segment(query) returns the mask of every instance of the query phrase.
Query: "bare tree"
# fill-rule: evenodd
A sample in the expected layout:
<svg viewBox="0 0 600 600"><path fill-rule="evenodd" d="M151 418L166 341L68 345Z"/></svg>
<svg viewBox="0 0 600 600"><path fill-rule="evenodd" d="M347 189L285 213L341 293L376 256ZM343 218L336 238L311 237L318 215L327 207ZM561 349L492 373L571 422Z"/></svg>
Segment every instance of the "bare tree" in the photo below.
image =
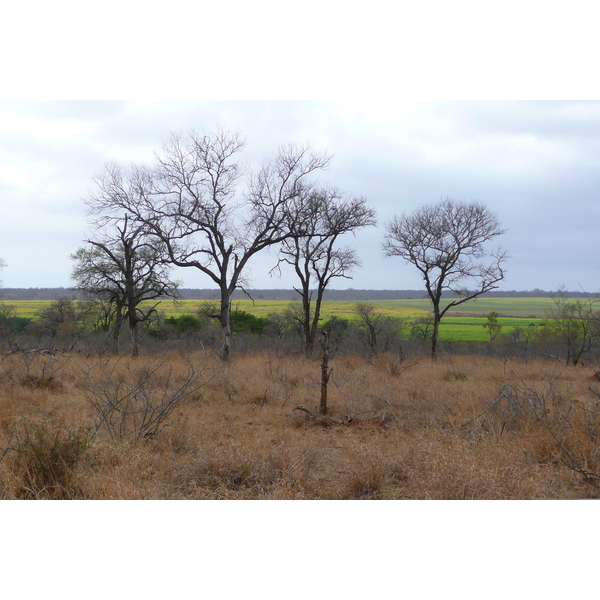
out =
<svg viewBox="0 0 600 600"><path fill-rule="evenodd" d="M260 251L283 240L290 233L282 226L287 222L289 203L300 194L306 177L314 171L328 166L329 157L315 153L308 147L285 146L251 178L245 190L241 186L242 170L235 159L245 145L239 134L220 129L204 136L191 131L185 136L173 135L156 156L152 193L139 195L133 199L117 197L113 204L125 210L139 223L144 225L165 246L169 262L177 267L194 268L211 278L220 291L219 319L223 335L221 356L225 360L229 359L232 333L231 324L231 296L235 289L244 287L243 275L249 260Z"/></svg>
<svg viewBox="0 0 600 600"><path fill-rule="evenodd" d="M479 202L465 203L447 198L434 205L427 205L410 214L394 218L386 227L385 241L383 246L386 257L399 256L416 267L423 278L427 292L433 306L432 358L436 358L438 343L439 323L448 310L496 288L505 275L503 265L509 255L500 248L487 252L485 244L503 233L496 215ZM443 309L441 302L444 291L453 292L454 296Z"/></svg>
<svg viewBox="0 0 600 600"><path fill-rule="evenodd" d="M552 296L553 304L547 311L547 317L544 323L564 345L566 353L566 364L577 365L584 354L590 351L597 343L600 338L600 314L597 309L598 300L597 296L588 295L584 298L580 298L569 300L565 289L561 288L557 294Z"/></svg>
<svg viewBox="0 0 600 600"><path fill-rule="evenodd" d="M333 278L351 278L350 273L361 264L353 248L337 246L340 236L367 226L375 225L375 211L369 207L365 198L351 198L334 188L321 188L319 189L307 189L294 203L294 208L289 214L288 228L290 236L282 242L277 270L283 262L292 265L301 284L293 289L301 296L302 309L296 313L296 317L301 326L305 353L308 357L312 352L320 318L323 294Z"/></svg>
<svg viewBox="0 0 600 600"><path fill-rule="evenodd" d="M354 312L358 318L358 326L363 333L364 338L371 351L372 354L377 354L380 349L387 351L391 346L395 342L399 339L402 329L402 323L400 319L386 315L377 309L374 304L361 302L355 305Z"/></svg>
<svg viewBox="0 0 600 600"><path fill-rule="evenodd" d="M146 224L134 221L126 212L122 217L115 214L110 203L116 198L130 202L134 202L148 191L148 180L144 185L140 178L140 172L134 168L125 172L112 164L96 181L98 190L87 199L91 213L98 215L94 223L96 227L96 238L86 240L90 247L79 249L72 257L75 262L72 277L77 283L77 288L92 298L97 298L108 303L113 321L113 335L116 344L123 324L126 320L129 324L131 353L138 355L138 324L150 320L156 312L157 303L143 306L143 302L168 297L177 298L177 283L170 280L170 266L165 262L167 257L163 243L149 234Z"/></svg>
<svg viewBox="0 0 600 600"><path fill-rule="evenodd" d="M62 297L52 302L47 306L37 312L37 318L32 325L32 330L36 336L40 337L45 336L56 338L62 343L67 344L68 351L72 351L80 338L85 328L85 323L87 316L87 305L72 298Z"/></svg>
<svg viewBox="0 0 600 600"><path fill-rule="evenodd" d="M420 340L425 342L431 340L433 327L433 319L430 314L426 316L419 317L414 320L411 327L410 333L410 337L413 339Z"/></svg>

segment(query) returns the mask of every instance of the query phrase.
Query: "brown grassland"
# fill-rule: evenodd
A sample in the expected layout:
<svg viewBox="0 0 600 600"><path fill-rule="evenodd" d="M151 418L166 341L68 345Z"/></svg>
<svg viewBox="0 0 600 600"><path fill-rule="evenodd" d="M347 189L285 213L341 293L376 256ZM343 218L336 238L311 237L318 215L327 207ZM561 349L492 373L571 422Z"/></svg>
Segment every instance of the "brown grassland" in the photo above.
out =
<svg viewBox="0 0 600 600"><path fill-rule="evenodd" d="M587 369L539 359L515 361L484 356L446 356L434 361L422 359L415 364L384 354L369 358L347 354L332 357L328 417L317 416L320 388L320 361L265 351L234 357L227 366L201 353L116 358L34 352L6 354L0 363L0 497L7 499L557 499L600 497L600 402L600 388Z"/></svg>

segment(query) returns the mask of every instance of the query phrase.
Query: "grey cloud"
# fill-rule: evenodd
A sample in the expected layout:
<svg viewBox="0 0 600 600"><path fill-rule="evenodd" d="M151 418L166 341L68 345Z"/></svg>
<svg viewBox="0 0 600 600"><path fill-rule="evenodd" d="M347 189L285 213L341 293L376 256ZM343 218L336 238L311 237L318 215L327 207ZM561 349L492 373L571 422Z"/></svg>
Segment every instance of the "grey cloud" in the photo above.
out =
<svg viewBox="0 0 600 600"><path fill-rule="evenodd" d="M421 103L396 112L389 102L383 111L348 108L341 102L171 101L167 102L84 102L0 103L0 123L3 112L39 121L40 130L6 126L0 141L0 196L9 213L0 224L0 256L10 264L1 276L6 286L69 285L69 255L80 246L86 227L82 200L93 185L92 178L109 161L148 162L172 131L211 130L220 124L242 131L247 138L245 160L253 166L273 154L282 142L309 143L334 155L331 167L319 178L352 194L367 196L378 211L378 227L348 237L347 243L356 245L365 268L357 271L353 281L339 280L336 287L400 288L420 286L419 277L399 261L382 257L381 244L384 224L394 215L445 197L484 202L497 212L508 232L500 242L512 253L505 289L555 288L561 283L576 286L580 280L593 290L598 281L596 224L600 210L597 198L600 181L600 103L555 102L479 102ZM291 287L295 282L289 272L279 280L267 276L275 257L265 254L252 267L254 287ZM211 283L191 271L176 274L187 284L205 288ZM25 187L15 184L9 166L28 172ZM49 123L56 127L50 136L38 134ZM59 135L62 121L70 134ZM8 178L1 177L3 163Z"/></svg>

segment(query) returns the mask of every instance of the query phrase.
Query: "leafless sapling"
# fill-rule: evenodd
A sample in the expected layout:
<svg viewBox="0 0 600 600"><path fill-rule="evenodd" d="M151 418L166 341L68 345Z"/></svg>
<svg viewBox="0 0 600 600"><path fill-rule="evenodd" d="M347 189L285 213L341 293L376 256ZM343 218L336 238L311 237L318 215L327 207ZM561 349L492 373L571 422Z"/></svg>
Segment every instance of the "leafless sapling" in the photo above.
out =
<svg viewBox="0 0 600 600"><path fill-rule="evenodd" d="M402 330L402 323L400 319L386 315L377 309L375 305L371 303L360 302L355 305L354 312L358 318L358 325L370 350L373 355L377 354L379 350L387 351L399 338Z"/></svg>

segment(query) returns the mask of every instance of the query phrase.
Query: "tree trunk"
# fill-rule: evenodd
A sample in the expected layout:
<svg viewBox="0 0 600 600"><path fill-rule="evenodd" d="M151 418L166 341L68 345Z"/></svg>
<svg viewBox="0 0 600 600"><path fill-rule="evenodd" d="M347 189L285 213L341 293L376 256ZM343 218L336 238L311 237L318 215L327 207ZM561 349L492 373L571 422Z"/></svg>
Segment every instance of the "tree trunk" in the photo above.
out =
<svg viewBox="0 0 600 600"><path fill-rule="evenodd" d="M114 346L115 353L119 355L119 340L123 323L124 323L124 317L121 308L119 308L116 313L115 318L115 322L113 326L112 335Z"/></svg>
<svg viewBox="0 0 600 600"><path fill-rule="evenodd" d="M303 286L302 300L303 308L303 324L304 350L306 358L310 358L312 354L314 341L314 335L312 334L311 327L310 311L311 303L310 290L308 290L306 286Z"/></svg>
<svg viewBox="0 0 600 600"><path fill-rule="evenodd" d="M138 347L138 330L137 332L138 321L134 306L131 302L127 308L127 317L129 321L129 340L131 347L131 356L136 356L139 354Z"/></svg>
<svg viewBox="0 0 600 600"><path fill-rule="evenodd" d="M305 356L310 359L313 349L313 340L311 336L310 327L309 323L305 322L303 325L304 349Z"/></svg>
<svg viewBox="0 0 600 600"><path fill-rule="evenodd" d="M323 291L320 286L317 292L317 297L314 304L314 313L311 324L310 329L310 354L312 355L313 348L315 339L317 334L320 317L320 310L321 310ZM327 334L329 340L329 330Z"/></svg>
<svg viewBox="0 0 600 600"><path fill-rule="evenodd" d="M372 353L374 356L378 354L377 333L376 328L374 324L368 321L367 326L367 341Z"/></svg>
<svg viewBox="0 0 600 600"><path fill-rule="evenodd" d="M320 406L319 413L325 416L328 412L328 406L327 402L328 398L328 383L330 375L331 374L328 368L329 348L329 337L330 331L325 329L322 333L322 339L321 343L322 349L321 378L321 387Z"/></svg>
<svg viewBox="0 0 600 600"><path fill-rule="evenodd" d="M227 289L222 289L221 294L220 315L219 319L222 330L222 335L221 358L224 362L228 362L230 358L232 333L231 318L231 307L230 294Z"/></svg>
<svg viewBox="0 0 600 600"><path fill-rule="evenodd" d="M138 356L139 352L138 343L138 321L134 312L132 316L131 311L129 315L130 336L130 340L131 352L132 356Z"/></svg>
<svg viewBox="0 0 600 600"><path fill-rule="evenodd" d="M441 317L438 306L434 306L434 319L432 335L432 349L431 358L436 360L437 356L438 343L439 331L439 326L441 319Z"/></svg>

